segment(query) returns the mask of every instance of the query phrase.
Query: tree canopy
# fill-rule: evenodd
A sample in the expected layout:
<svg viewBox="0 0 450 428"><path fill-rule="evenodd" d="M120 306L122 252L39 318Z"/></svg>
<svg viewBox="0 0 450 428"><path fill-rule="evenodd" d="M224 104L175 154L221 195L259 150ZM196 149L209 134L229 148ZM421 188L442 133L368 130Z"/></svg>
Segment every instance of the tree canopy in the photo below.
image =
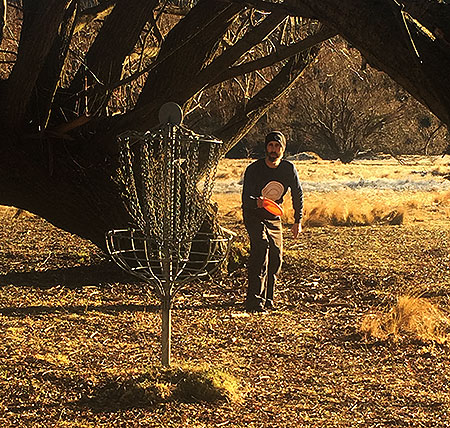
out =
<svg viewBox="0 0 450 428"><path fill-rule="evenodd" d="M370 64L388 74L428 108L446 124L450 125L450 86L447 75L450 68L450 7L446 2L422 0L379 0L368 2L361 0L322 0L250 1L86 0L2 0L0 4L0 204L17 206L38 214L60 227L104 246L104 231L114 227L123 227L129 221L112 178L116 167L117 135L126 129L147 130L157 125L159 106L170 100L182 105L189 121L199 109L207 111L201 97L205 90L217 88L229 80L237 81L246 91L246 84L254 89L244 103L237 104L233 113L214 133L225 142L224 151L228 150L244 136L275 102L288 92L317 57L321 42L339 34L360 51Z"/></svg>

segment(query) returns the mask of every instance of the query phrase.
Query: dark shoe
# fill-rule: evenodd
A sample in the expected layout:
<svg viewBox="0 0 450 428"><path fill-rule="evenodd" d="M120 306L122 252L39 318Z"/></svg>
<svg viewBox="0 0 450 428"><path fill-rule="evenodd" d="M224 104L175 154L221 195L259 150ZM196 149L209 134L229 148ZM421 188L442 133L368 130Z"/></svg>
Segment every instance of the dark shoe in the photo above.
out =
<svg viewBox="0 0 450 428"><path fill-rule="evenodd" d="M267 301L264 306L266 310L275 310L276 308L273 303L272 301Z"/></svg>
<svg viewBox="0 0 450 428"><path fill-rule="evenodd" d="M254 307L246 307L246 312L249 313L265 313L266 311L266 309L264 307L260 306L256 306Z"/></svg>

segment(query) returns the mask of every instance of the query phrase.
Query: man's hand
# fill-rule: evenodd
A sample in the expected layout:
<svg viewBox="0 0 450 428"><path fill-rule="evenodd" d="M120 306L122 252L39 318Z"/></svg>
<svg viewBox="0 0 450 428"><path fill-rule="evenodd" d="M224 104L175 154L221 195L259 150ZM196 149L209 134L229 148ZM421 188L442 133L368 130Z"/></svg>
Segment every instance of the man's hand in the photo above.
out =
<svg viewBox="0 0 450 428"><path fill-rule="evenodd" d="M294 223L291 230L292 230L293 238L296 239L301 231L302 231L302 228L300 223Z"/></svg>

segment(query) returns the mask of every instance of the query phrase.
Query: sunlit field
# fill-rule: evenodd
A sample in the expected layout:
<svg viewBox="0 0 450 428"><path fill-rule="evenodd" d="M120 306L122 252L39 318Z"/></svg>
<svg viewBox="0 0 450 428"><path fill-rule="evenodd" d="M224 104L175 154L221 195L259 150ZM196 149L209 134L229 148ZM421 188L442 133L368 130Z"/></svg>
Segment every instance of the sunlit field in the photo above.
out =
<svg viewBox="0 0 450 428"><path fill-rule="evenodd" d="M315 159L295 162L303 185L305 200L304 230L297 241L291 238L289 228L293 216L288 197L285 202L284 261L275 296L277 310L264 314L246 314L244 304L249 243L241 218L240 199L242 175L250 160L221 160L214 192L221 223L236 233L228 264L214 277L192 282L174 298L171 370L162 369L160 362L161 315L158 300L150 288L120 271L104 253L87 241L58 229L36 215L0 206L0 427L214 427L253 428L352 427L448 427L450 423L450 181L445 177L450 171L450 157L423 158L411 157L399 161L389 158L356 161L348 165Z"/></svg>
<svg viewBox="0 0 450 428"><path fill-rule="evenodd" d="M440 157L427 157L410 156L397 159L388 156L384 159L357 160L347 165L338 161L312 160L294 161L304 190L304 226L347 225L367 225L379 223L397 224L429 221L434 222L448 221L450 214L450 180L445 178L450 172L450 156ZM224 159L219 164L215 189L213 199L218 203L219 213L226 218L242 218L240 206L241 202L240 195L244 170L252 160L236 160ZM288 194L283 205L285 214L283 220L287 223L293 222L293 213Z"/></svg>

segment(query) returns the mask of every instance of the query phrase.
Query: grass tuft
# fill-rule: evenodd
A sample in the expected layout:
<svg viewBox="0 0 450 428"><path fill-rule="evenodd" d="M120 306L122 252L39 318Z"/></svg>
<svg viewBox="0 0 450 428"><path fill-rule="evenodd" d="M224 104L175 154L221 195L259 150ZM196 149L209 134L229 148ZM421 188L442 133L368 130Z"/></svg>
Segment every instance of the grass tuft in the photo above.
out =
<svg viewBox="0 0 450 428"><path fill-rule="evenodd" d="M403 224L405 216L405 210L399 207L395 208L390 207L381 203L375 204L368 203L362 200L344 201L329 201L322 200L313 205L306 206L304 217L304 227L321 227L329 225L334 226L366 226L375 224L396 225Z"/></svg>
<svg viewBox="0 0 450 428"><path fill-rule="evenodd" d="M96 411L114 411L133 408L147 408L163 402L214 402L219 401L242 402L242 394L240 384L232 375L216 369L194 368L155 369L148 372L128 379L118 378L105 380L95 387L90 395L82 398L81 404Z"/></svg>
<svg viewBox="0 0 450 428"><path fill-rule="evenodd" d="M201 369L177 369L173 376L176 386L173 396L179 400L188 402L197 401L211 402L223 400L235 402L240 402L242 398L241 396L239 383L234 377L227 373L216 369Z"/></svg>
<svg viewBox="0 0 450 428"><path fill-rule="evenodd" d="M412 335L416 338L426 342L430 341L442 344L447 344L450 340L450 319L434 304L427 299L419 297L403 296L398 298L396 305L387 312L379 312L368 315L363 319L360 329L366 336L370 336L384 340L391 338L397 340L404 335Z"/></svg>

